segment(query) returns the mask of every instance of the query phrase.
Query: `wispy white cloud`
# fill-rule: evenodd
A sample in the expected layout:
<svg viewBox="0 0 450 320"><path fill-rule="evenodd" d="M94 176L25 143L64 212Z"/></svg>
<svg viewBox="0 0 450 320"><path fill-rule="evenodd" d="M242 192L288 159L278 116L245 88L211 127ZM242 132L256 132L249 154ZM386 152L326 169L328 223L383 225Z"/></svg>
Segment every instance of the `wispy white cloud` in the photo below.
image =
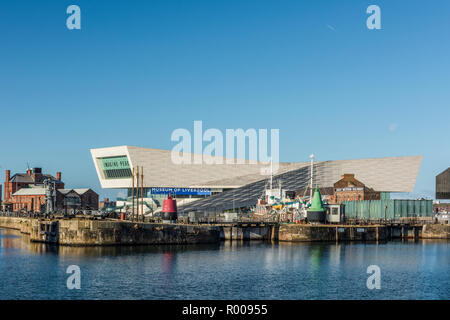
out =
<svg viewBox="0 0 450 320"><path fill-rule="evenodd" d="M398 124L396 123L391 123L388 128L389 132L393 132L397 130L398 126Z"/></svg>
<svg viewBox="0 0 450 320"><path fill-rule="evenodd" d="M333 31L336 31L335 27L334 27L331 25L327 24L326 26L328 26L326 27Z"/></svg>

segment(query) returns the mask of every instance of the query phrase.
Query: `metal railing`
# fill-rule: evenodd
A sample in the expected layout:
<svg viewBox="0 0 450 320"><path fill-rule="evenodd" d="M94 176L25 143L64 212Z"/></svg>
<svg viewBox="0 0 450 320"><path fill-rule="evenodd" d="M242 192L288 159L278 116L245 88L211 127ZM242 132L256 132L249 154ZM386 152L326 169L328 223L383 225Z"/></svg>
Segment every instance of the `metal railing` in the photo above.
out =
<svg viewBox="0 0 450 320"><path fill-rule="evenodd" d="M385 225L403 225L407 224L411 225L422 224L429 224L436 223L432 217L411 217L407 218L397 218L383 219L385 218L377 219L363 219L359 218L351 219L345 219L344 224L355 225L363 224L368 225L374 224Z"/></svg>
<svg viewBox="0 0 450 320"><path fill-rule="evenodd" d="M80 212L76 215L65 215L64 212L57 212L53 214L47 215L44 213L35 212L15 211L0 211L0 216L7 217L29 218L44 218L48 217L59 218L67 218L79 216L94 217L101 216L100 212L94 211L84 212Z"/></svg>
<svg viewBox="0 0 450 320"><path fill-rule="evenodd" d="M234 223L238 224L247 223L293 223L291 220L281 219L277 216L254 217L250 216L238 216L237 218L230 220L226 219L222 216L216 215L205 216L192 219L184 215L178 216L177 223L194 224L230 224ZM346 219L339 224L347 225L407 225L417 225L443 223L432 217L407 217L409 218L379 219L360 219L362 218ZM34 218L39 219L46 218L45 213L38 213L18 211L0 211L0 216L5 217L28 218ZM90 214L85 213L80 215L73 216L66 216L62 213L50 215L53 218L69 218L74 217L97 218L112 218L119 219L120 217L104 215L94 214L91 211ZM145 223L163 223L163 217L146 217L137 219L127 214L125 221Z"/></svg>
<svg viewBox="0 0 450 320"><path fill-rule="evenodd" d="M30 218L34 216L34 214L32 213L24 212L6 211L0 211L0 216L7 217L15 217L26 218Z"/></svg>

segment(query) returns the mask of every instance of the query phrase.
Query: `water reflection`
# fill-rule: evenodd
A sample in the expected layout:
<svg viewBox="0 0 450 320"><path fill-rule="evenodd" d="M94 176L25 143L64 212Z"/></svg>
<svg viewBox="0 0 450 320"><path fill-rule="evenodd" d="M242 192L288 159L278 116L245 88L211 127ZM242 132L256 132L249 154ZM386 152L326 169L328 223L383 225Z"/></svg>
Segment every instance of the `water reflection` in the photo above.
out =
<svg viewBox="0 0 450 320"><path fill-rule="evenodd" d="M13 230L0 229L0 286L0 299L390 299L447 299L450 291L450 281L447 268L450 263L449 242L437 240L405 241L394 241L386 243L286 243L228 241L215 245L179 245L83 247L54 246L30 242L28 237ZM82 271L82 291L68 291L66 287L67 267L73 264L79 265ZM382 272L382 290L367 290L366 283L367 277L366 268L372 264L380 265Z"/></svg>
<svg viewBox="0 0 450 320"><path fill-rule="evenodd" d="M168 275L172 274L175 268L176 257L175 253L164 253L162 256L163 261L162 262L162 269L163 273L168 274Z"/></svg>
<svg viewBox="0 0 450 320"><path fill-rule="evenodd" d="M0 228L0 248L24 251L33 254L56 254L62 256L76 256L91 257L112 256L135 255L140 255L150 253L173 255L178 252L212 250L220 250L220 244L177 245L149 245L129 246L125 245L121 246L89 246L85 247L71 246L58 246L41 243L31 242L28 235L22 234L16 230Z"/></svg>

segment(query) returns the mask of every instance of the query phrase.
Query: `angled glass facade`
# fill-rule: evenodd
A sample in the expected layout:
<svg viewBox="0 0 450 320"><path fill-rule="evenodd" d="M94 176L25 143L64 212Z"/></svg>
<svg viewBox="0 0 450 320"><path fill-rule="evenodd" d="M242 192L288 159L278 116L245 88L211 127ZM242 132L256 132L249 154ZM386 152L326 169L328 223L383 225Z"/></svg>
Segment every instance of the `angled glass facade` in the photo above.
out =
<svg viewBox="0 0 450 320"><path fill-rule="evenodd" d="M132 175L132 173L127 156L117 156L113 157L106 157L98 159L100 164L101 169L106 180L107 179L113 179L130 178Z"/></svg>

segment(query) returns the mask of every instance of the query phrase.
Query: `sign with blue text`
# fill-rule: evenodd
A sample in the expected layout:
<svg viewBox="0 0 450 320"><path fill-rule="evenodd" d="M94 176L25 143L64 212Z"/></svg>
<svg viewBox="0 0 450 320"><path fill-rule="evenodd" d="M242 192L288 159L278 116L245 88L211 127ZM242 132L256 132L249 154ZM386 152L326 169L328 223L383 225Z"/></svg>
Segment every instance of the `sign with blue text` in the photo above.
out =
<svg viewBox="0 0 450 320"><path fill-rule="evenodd" d="M182 195L207 195L207 196L211 195L211 189L209 188L162 188L152 187L154 188L150 188L150 192L155 195L159 194L163 194Z"/></svg>

